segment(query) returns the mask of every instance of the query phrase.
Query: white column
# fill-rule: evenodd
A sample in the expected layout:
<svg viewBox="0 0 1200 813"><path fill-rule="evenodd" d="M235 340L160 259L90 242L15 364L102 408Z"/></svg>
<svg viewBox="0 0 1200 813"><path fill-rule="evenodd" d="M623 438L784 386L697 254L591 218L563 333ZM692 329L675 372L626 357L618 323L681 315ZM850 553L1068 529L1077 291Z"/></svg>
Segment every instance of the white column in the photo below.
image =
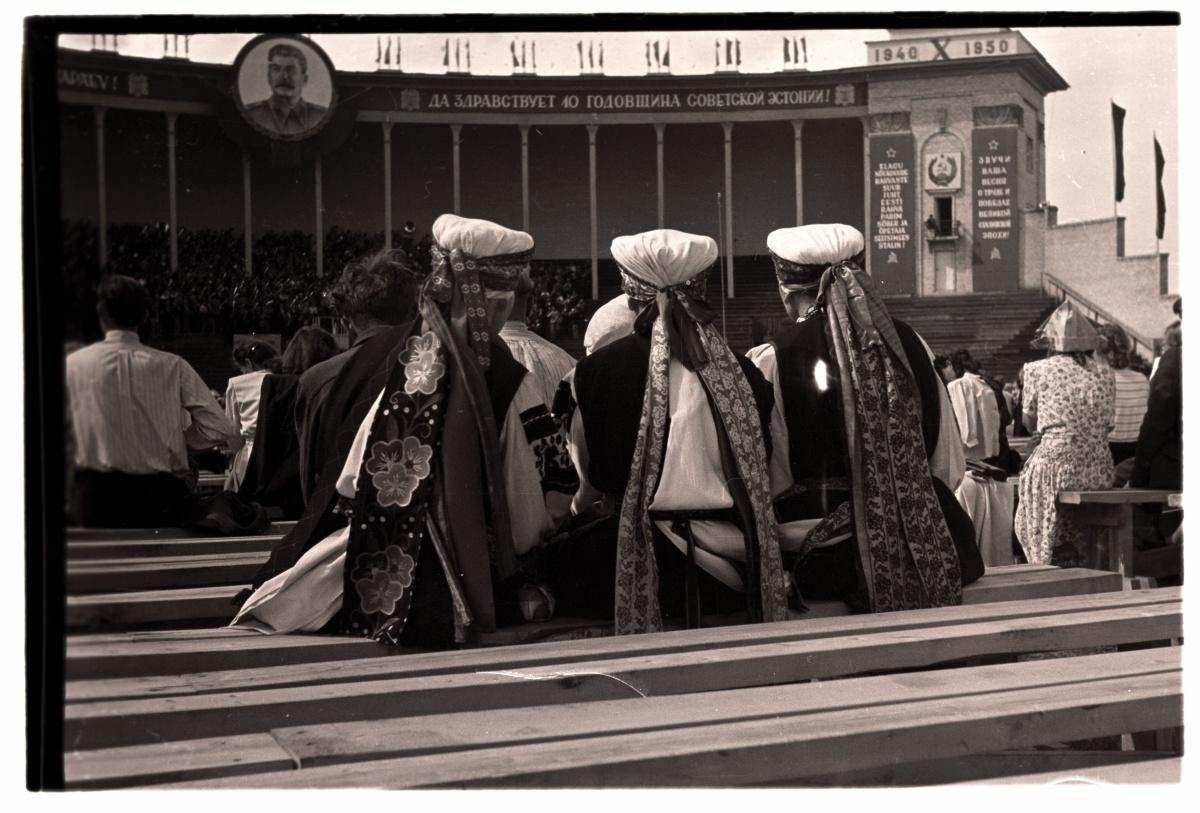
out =
<svg viewBox="0 0 1200 813"><path fill-rule="evenodd" d="M802 138L804 120L798 119L791 122L794 133L794 162L795 186L796 226L804 225L803 208Z"/></svg>
<svg viewBox="0 0 1200 813"><path fill-rule="evenodd" d="M168 182L169 204L169 265L172 275L178 271L178 230L177 205L176 131L178 113L166 112L168 143Z"/></svg>
<svg viewBox="0 0 1200 813"><path fill-rule="evenodd" d="M251 186L251 165L249 152L242 152L243 176L244 228L244 268L247 275L252 274L252 209Z"/></svg>
<svg viewBox="0 0 1200 813"><path fill-rule="evenodd" d="M315 202L315 233L316 271L318 277L323 277L323 199L322 176L322 164L320 156L317 156L314 162Z"/></svg>
<svg viewBox="0 0 1200 813"><path fill-rule="evenodd" d="M390 250L392 246L393 211L392 192L392 172L391 167L392 161L391 134L393 122L381 122L383 138L384 182L384 250Z"/></svg>
<svg viewBox="0 0 1200 813"><path fill-rule="evenodd" d="M456 124L451 124L452 137L453 159L452 167L453 175L453 212L456 214L461 214L461 186L460 163L460 151L461 133L462 125Z"/></svg>
<svg viewBox="0 0 1200 813"><path fill-rule="evenodd" d="M529 175L529 125L520 125L521 149L522 208L523 218L523 230L528 232L530 227L530 198Z"/></svg>
<svg viewBox="0 0 1200 813"><path fill-rule="evenodd" d="M727 298L734 299L734 265L733 258L734 254L732 220L733 215L732 196L732 138L733 122L722 122L724 134L724 171L725 179L724 183L725 211L725 245L727 288Z"/></svg>
<svg viewBox="0 0 1200 813"><path fill-rule="evenodd" d="M590 216L590 245L592 280L592 299L598 299L598 230L596 137L599 125L589 124L587 128L589 144L589 194Z"/></svg>
<svg viewBox="0 0 1200 813"><path fill-rule="evenodd" d="M107 107L94 107L94 112L96 131L97 166L98 190L98 225L99 247L99 261L101 269L106 267L108 258L108 241L107 228L108 224L106 182L105 127L104 123Z"/></svg>
<svg viewBox="0 0 1200 813"><path fill-rule="evenodd" d="M664 139L665 123L655 123L656 139L657 195L657 225L659 229L665 228L665 201L664 178Z"/></svg>

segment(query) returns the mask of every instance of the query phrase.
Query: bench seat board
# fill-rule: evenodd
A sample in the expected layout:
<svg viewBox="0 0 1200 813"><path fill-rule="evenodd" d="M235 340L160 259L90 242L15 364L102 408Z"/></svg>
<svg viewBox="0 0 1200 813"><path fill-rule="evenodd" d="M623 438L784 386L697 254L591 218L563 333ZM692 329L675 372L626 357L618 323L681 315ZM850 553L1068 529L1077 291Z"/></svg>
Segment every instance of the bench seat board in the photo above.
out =
<svg viewBox="0 0 1200 813"><path fill-rule="evenodd" d="M212 530L201 528L162 527L156 528L100 528L68 527L65 534L68 544L75 541L122 540L162 540L200 538L213 538ZM293 520L274 521L261 535L281 537L292 529L297 523Z"/></svg>
<svg viewBox="0 0 1200 813"><path fill-rule="evenodd" d="M714 696L640 699L627 704L641 721L662 721L668 703L684 708L689 720L660 728L466 749L455 743L453 753L433 753L178 785L193 787L466 787L729 786L782 782L842 770L849 763L862 770L894 763L896 753L917 753L930 760L1057 741L1109 735L1145 725L1171 726L1182 720L1182 687L1179 651L1167 647L1161 651L1092 656L978 668L761 689L761 715L711 722L689 722L722 700ZM977 691L984 669L1007 672L1013 688ZM479 714L469 731L488 732L494 714ZM437 737L445 731L438 720L416 732L420 737ZM523 720L524 729L537 732L542 716L530 713ZM741 696L725 712L732 718L750 700ZM615 720L615 714L596 714L599 720ZM573 709L558 709L569 722ZM891 687L872 696L871 688Z"/></svg>
<svg viewBox="0 0 1200 813"><path fill-rule="evenodd" d="M191 539L155 540L120 540L74 541L67 543L67 565L108 559L135 559L143 561L155 557L195 556L215 554L269 552L280 539L280 535L264 535L258 536L206 537Z"/></svg>
<svg viewBox="0 0 1200 813"><path fill-rule="evenodd" d="M681 727L794 716L852 708L929 701L961 694L964 686L978 694L1063 684L1063 664L1045 661L948 670L920 675L904 674L854 679L833 683L801 684L706 693L473 712L277 728L270 733L289 756L298 768L443 753L638 732L663 731ZM247 764L271 754L260 733L235 736L78 751L68 755L67 783L139 784L201 778L208 775L230 776L245 772ZM1087 680L1103 680L1171 671L1175 662L1164 649L1148 661L1125 652L1116 657L1088 656ZM1020 766L1029 771L1028 759Z"/></svg>
<svg viewBox="0 0 1200 813"><path fill-rule="evenodd" d="M650 655L888 631L914 630L938 626L1180 602L1181 588L1155 590L1040 599L1030 601L759 624L482 649L473 649L423 654L386 651L388 657L350 664L306 662L282 658L295 657L309 644L315 660L332 661L343 656L331 653L339 645L361 647L371 643L347 637L307 635L265 635L243 630L222 629L69 636L67 643L67 674L69 678L117 678L196 673L191 680L197 685L283 685L294 681L312 682L385 676L410 677L435 674L524 668L552 663ZM274 649L281 650L279 664L264 672L252 668L252 659L265 659L270 666ZM137 683L97 687L115 697L137 688Z"/></svg>
<svg viewBox="0 0 1200 813"><path fill-rule="evenodd" d="M64 740L88 748L177 738L222 736L276 727L286 721L308 724L402 716L723 690L893 670L915 669L974 657L1157 641L1182 635L1182 613L1179 605L1151 605L1147 607L977 623L925 630L909 630L826 638L508 670L274 687L212 687L216 691L202 692L184 675L182 687L164 686L160 691L174 695L67 702L64 724Z"/></svg>

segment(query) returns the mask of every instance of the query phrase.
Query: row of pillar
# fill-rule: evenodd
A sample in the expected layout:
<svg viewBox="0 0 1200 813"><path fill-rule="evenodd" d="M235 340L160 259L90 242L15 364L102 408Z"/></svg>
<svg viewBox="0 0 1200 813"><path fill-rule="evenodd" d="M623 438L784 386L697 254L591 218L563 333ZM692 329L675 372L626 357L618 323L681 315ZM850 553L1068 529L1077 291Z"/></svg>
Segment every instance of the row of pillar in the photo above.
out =
<svg viewBox="0 0 1200 813"><path fill-rule="evenodd" d="M733 253L732 158L733 122L721 122L724 139L724 188L722 204L723 234L727 296L734 297ZM591 270L593 299L598 297L598 225L596 140L599 124L587 124L588 148ZM173 274L178 268L178 233L176 155L176 128L178 113L166 112L169 185L170 268ZM99 200L99 251L101 268L108 264L105 141L105 116L107 108L95 107ZM391 248L393 216L392 176L392 122L381 122L383 139L385 247ZM247 274L252 271L252 225L251 162L249 153L243 151L244 259ZM528 232L530 223L529 125L519 125L521 144L522 227ZM659 229L665 225L664 144L665 123L655 123L656 146L657 216ZM321 159L314 160L316 248L317 273L323 275L323 200ZM804 120L793 120L796 223L803 224L802 133ZM451 124L450 128L452 141L453 212L461 213L461 124ZM869 201L870 179L864 171L864 201ZM868 163L868 140L864 126L864 168Z"/></svg>

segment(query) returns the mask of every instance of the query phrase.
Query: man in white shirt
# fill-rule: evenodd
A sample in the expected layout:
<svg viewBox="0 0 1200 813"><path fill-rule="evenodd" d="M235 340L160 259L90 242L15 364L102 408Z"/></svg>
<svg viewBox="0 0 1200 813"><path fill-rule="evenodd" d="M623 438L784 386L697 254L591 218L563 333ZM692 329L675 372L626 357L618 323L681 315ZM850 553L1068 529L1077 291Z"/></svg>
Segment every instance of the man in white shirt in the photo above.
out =
<svg viewBox="0 0 1200 813"><path fill-rule="evenodd" d="M526 323L527 309L533 286L529 275L524 275L517 281L512 312L500 332L500 337L508 347L516 361L526 368L537 381L544 403L548 406L553 403L559 383L574 368L575 360L568 352L529 329Z"/></svg>
<svg viewBox="0 0 1200 813"><path fill-rule="evenodd" d="M237 428L225 415L196 371L180 356L142 345L136 331L149 314L149 296L143 284L127 276L109 275L99 285L97 311L105 339L70 354L66 360L66 385L75 444L75 470L71 502L72 521L83 525L129 527L181 524L190 521L187 496L192 492L188 451L222 447L234 453L244 442Z"/></svg>

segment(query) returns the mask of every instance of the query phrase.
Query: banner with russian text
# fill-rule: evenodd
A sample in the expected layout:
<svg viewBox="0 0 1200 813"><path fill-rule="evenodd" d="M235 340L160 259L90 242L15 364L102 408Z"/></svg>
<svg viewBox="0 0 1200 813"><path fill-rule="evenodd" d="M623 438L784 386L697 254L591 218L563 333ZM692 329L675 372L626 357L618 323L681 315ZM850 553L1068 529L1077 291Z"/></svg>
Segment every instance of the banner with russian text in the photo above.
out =
<svg viewBox="0 0 1200 813"><path fill-rule="evenodd" d="M868 270L883 294L915 293L917 288L916 215L916 181L913 138L911 133L871 135L869 145L870 211L869 235L870 245Z"/></svg>
<svg viewBox="0 0 1200 813"><path fill-rule="evenodd" d="M1018 144L1019 128L1014 126L975 128L972 136L973 192L972 245L973 291L1013 290L1020 287L1020 255L1018 189Z"/></svg>

